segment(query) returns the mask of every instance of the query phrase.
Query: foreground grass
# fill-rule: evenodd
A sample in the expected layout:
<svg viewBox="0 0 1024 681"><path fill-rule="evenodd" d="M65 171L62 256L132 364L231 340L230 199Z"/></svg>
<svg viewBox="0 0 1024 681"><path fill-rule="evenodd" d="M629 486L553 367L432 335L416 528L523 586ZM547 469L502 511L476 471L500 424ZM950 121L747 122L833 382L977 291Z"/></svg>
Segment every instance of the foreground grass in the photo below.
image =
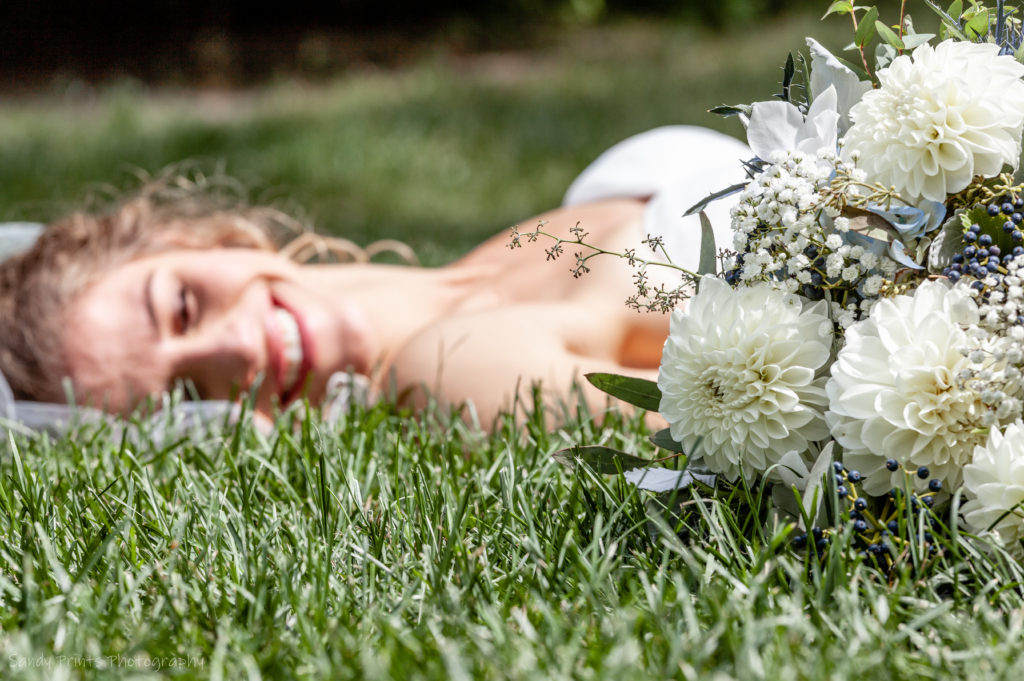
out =
<svg viewBox="0 0 1024 681"><path fill-rule="evenodd" d="M343 234L362 243L385 236L408 240L427 264L440 264L460 255L484 238L558 204L571 179L606 148L628 136L656 126L681 123L711 126L732 134L743 134L738 123L705 113L710 106L769 98L776 91L787 51L803 49L803 36L813 34L837 49L850 38L844 21L818 22L816 16L798 15L758 25L755 36L750 27L711 35L688 25L639 23L550 34L522 51L462 57L439 49L434 57L398 71L354 71L316 86L286 80L255 91L228 93L151 91L129 82L95 90L70 88L41 99L0 100L0 220L49 220L61 215L101 187L129 187L132 170L155 172L170 164L194 160L209 169L219 165L253 189L253 199L278 202L302 212L323 231Z"/></svg>
<svg viewBox="0 0 1024 681"><path fill-rule="evenodd" d="M62 439L12 437L0 460L0 678L13 679L174 676L180 678L492 679L835 678L1019 678L1024 666L1019 653L1024 620L1018 568L980 559L957 580L953 569L917 579L904 572L891 585L836 546L824 574L808 568L803 555L788 551L784 525L753 526L721 505L708 506L705 537L685 543L672 533L656 531L643 496L618 480L560 468L549 454L573 442L604 443L650 456L640 423L610 417L600 429L583 416L552 433L534 420L515 427L510 420L491 437L437 417L410 418L380 406L353 412L333 427L310 420L301 428L282 427L269 439L246 427L176 443L129 442L107 431Z"/></svg>

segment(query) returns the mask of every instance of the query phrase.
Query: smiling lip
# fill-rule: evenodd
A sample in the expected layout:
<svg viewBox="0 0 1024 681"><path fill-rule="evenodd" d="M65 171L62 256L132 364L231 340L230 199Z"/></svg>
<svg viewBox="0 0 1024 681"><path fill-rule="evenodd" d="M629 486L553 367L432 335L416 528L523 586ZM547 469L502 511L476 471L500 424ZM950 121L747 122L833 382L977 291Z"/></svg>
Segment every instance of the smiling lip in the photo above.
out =
<svg viewBox="0 0 1024 681"><path fill-rule="evenodd" d="M287 351L279 320L275 320L275 372L279 388L281 392L279 396L282 406L296 399L305 387L313 365L313 349L310 335L302 317L278 299L273 298L272 302L275 310L280 310L291 317L297 327L301 350L301 361L293 381L286 383L288 370L291 363L285 355Z"/></svg>

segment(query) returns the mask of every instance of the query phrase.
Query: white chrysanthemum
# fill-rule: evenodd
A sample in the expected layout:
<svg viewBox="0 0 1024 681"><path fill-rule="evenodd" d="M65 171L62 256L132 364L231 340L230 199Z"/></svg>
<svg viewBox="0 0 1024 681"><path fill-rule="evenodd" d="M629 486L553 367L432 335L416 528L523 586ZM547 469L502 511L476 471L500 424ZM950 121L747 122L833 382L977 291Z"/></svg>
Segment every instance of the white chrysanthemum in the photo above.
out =
<svg viewBox="0 0 1024 681"><path fill-rule="evenodd" d="M971 365L960 351L967 338L962 326L977 322L977 307L968 295L934 280L920 285L912 296L903 295L877 302L868 318L846 329L846 341L832 367L832 376L826 387L830 405L825 417L837 442L844 448L844 463L865 475L863 490L877 496L902 483L902 472L889 472L884 465L890 457L912 469L925 466L950 489L959 486L962 466L969 461L974 447L982 440L976 429L981 427L985 408L978 394L957 387L957 374Z"/></svg>
<svg viewBox="0 0 1024 681"><path fill-rule="evenodd" d="M844 156L858 155L857 166L867 172L869 180L893 187L905 198L915 202L923 198L943 202L948 194L963 190L976 175L990 177L1000 173L1004 164L1016 166L1021 152L1021 130L1024 123L1024 66L1010 56L998 56L999 45L947 41L933 47L924 43L913 51L913 58L906 55L895 58L889 67L878 72L881 88L869 91L849 112L853 123L844 140Z"/></svg>
<svg viewBox="0 0 1024 681"><path fill-rule="evenodd" d="M1007 426L1005 433L1000 433L998 428L993 428L987 443L974 449L973 461L964 467L964 483L967 495L971 498L962 508L965 519L974 532L983 532L991 528L1008 544L1018 542L1024 535L1024 430L1024 424L1017 422Z"/></svg>
<svg viewBox="0 0 1024 681"><path fill-rule="evenodd" d="M832 337L824 303L809 304L766 283L733 289L715 277L705 277L686 311L673 311L669 338L665 344L658 380L662 395L660 411L669 424L672 437L700 457L710 470L734 480L743 469L745 476L762 472L791 450L807 452L809 443L823 439L829 434L822 415L825 407L824 378L817 375L828 361Z"/></svg>

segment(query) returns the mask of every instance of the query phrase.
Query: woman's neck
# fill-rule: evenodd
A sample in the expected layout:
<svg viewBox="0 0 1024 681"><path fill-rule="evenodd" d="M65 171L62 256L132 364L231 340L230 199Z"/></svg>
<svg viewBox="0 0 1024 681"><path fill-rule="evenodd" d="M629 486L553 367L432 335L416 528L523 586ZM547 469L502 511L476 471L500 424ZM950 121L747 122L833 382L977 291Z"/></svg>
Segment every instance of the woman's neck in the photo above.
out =
<svg viewBox="0 0 1024 681"><path fill-rule="evenodd" d="M475 268L451 267L433 268L372 264L347 264L343 265L307 265L304 269L317 289L328 292L339 314L365 323L367 359L371 368L382 366L420 330L440 320L477 291L480 283L480 272Z"/></svg>

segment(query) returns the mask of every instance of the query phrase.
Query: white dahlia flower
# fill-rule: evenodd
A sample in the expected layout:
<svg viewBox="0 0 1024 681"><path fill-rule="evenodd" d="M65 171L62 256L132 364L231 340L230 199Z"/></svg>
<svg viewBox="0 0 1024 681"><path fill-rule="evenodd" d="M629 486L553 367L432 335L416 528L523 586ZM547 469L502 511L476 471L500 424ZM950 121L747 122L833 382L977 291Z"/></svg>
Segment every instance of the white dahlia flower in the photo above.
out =
<svg viewBox="0 0 1024 681"><path fill-rule="evenodd" d="M924 43L911 54L896 57L889 67L878 72L880 88L866 92L849 113L853 123L844 139L844 157L857 156L856 166L867 172L869 180L894 187L903 197L915 203L921 199L943 202L948 194L963 190L975 176L991 177L999 173L1005 164L1016 167L1021 151L1021 133L1024 122L1024 66L1010 56L998 56L998 45L945 41L934 47Z"/></svg>
<svg viewBox="0 0 1024 681"><path fill-rule="evenodd" d="M962 511L969 526L976 532L984 532L991 527L1006 544L1014 544L1024 536L1024 435L1024 424L1018 422L1008 425L1004 433L1000 433L998 428L992 428L987 444L974 448L973 461L965 466L963 475L966 492L971 499L964 504Z"/></svg>
<svg viewBox="0 0 1024 681"><path fill-rule="evenodd" d="M935 281L922 283L912 294L881 300L873 308L870 316L846 329L846 341L831 369L832 376L826 387L829 403L826 419L836 441L844 448L844 464L866 476L862 488L870 495L880 495L901 484L903 472L889 472L884 463L891 457L912 470L924 465L951 490L960 484L962 466L970 461L974 446L984 440L977 430L982 427L985 407L977 393L957 388L956 374L971 365L959 350L967 341L962 325L978 322L977 307L966 293Z"/></svg>
<svg viewBox="0 0 1024 681"><path fill-rule="evenodd" d="M704 277L698 294L689 301L687 309L672 312L670 334L665 344L658 380L662 395L659 411L669 424L672 437L713 471L734 480L742 470L747 477L765 471L790 451L808 452L810 443L828 437L823 415L825 405L824 377L818 375L828 362L832 336L824 302L809 304L797 296L779 290L766 283L734 289L715 277Z"/></svg>

